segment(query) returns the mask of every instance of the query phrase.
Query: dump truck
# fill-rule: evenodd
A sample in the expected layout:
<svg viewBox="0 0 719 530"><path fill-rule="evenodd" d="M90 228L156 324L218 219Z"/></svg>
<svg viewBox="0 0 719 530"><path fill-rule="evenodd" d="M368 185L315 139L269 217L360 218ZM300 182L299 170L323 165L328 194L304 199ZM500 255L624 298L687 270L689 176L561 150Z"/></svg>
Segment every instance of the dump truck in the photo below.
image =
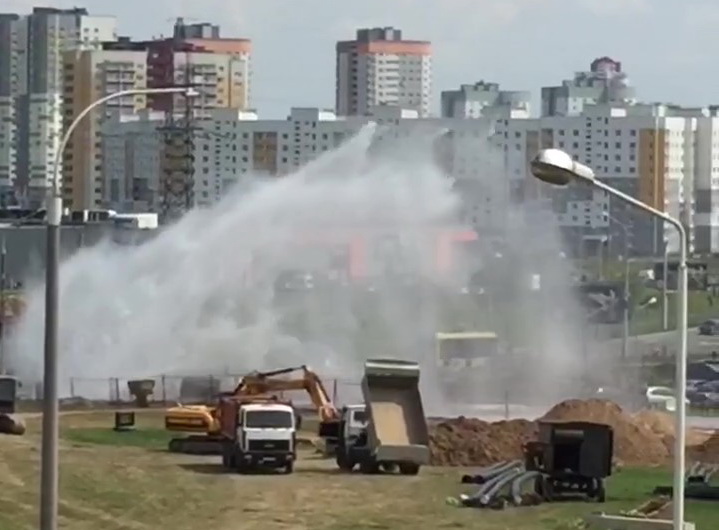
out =
<svg viewBox="0 0 719 530"><path fill-rule="evenodd" d="M337 463L341 469L349 471L357 465L362 473L392 472L398 469L401 474L416 475L422 465L429 464L429 433L419 389L420 366L414 362L385 359L366 360L362 385L362 391L365 402L364 415L366 426L358 435L353 435L352 429L348 429L352 416L360 409L346 408L340 423L341 428L337 453Z"/></svg>
<svg viewBox="0 0 719 530"><path fill-rule="evenodd" d="M339 423L339 411L335 408L323 383L317 374L308 367L304 366L294 367L265 372L254 372L244 376L232 392L220 394L220 400L229 397L239 398L252 397L270 397L284 391L303 390L308 394L312 403L318 412L320 421L318 434L333 453L337 443ZM222 449L221 422L221 409L216 405L180 405L165 410L165 426L167 430L189 434L189 436L173 438L169 443L168 448L171 452L198 454L220 454Z"/></svg>
<svg viewBox="0 0 719 530"><path fill-rule="evenodd" d="M287 474L292 473L296 454L296 432L299 427L299 418L290 402L281 400L276 397L253 397L239 398L230 396L221 399L219 403L222 464L225 468L234 470L240 473L247 471L261 469L281 469Z"/></svg>
<svg viewBox="0 0 719 530"><path fill-rule="evenodd" d="M0 434L24 435L26 428L24 423L19 417L15 416L17 400L17 393L20 383L18 379L12 376L6 375L0 375Z"/></svg>

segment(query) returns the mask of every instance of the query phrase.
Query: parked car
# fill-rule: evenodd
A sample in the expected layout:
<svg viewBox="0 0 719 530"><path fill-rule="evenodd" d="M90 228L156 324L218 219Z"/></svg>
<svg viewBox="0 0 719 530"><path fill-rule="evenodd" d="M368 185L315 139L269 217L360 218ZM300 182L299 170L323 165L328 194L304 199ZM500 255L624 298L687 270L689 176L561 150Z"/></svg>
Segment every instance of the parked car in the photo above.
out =
<svg viewBox="0 0 719 530"><path fill-rule="evenodd" d="M676 400L674 396L675 392L673 388L658 386L652 386L647 388L646 393L647 403L649 408L663 410L669 412L674 412L676 409ZM685 404L690 404L690 400L685 398Z"/></svg>
<svg viewBox="0 0 719 530"><path fill-rule="evenodd" d="M719 407L719 381L706 381L696 385L692 390L687 392L687 396L692 404L692 405L696 406L714 408Z"/></svg>
<svg viewBox="0 0 719 530"><path fill-rule="evenodd" d="M699 335L705 335L710 336L719 335L719 319L709 319L702 323L699 327Z"/></svg>

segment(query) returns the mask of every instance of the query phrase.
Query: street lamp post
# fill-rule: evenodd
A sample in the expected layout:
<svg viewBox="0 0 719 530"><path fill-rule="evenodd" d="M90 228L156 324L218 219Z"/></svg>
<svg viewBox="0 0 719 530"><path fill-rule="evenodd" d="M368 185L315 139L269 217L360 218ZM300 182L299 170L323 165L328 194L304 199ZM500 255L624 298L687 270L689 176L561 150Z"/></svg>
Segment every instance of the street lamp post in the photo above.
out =
<svg viewBox="0 0 719 530"><path fill-rule="evenodd" d="M190 98L198 93L190 86L178 86L176 87L132 89L120 91L106 96L95 101L82 110L66 130L54 158L53 177L46 210L47 228L46 256L45 309L43 396L43 406L41 470L40 530L57 530L58 500L58 351L59 327L59 270L60 228L62 213L62 194L60 186L60 168L64 151L73 132L84 117L97 107L111 100L121 97L148 94L168 94L181 93Z"/></svg>
<svg viewBox="0 0 719 530"><path fill-rule="evenodd" d="M669 327L668 322L668 267L669 255L668 246L665 241L663 264L662 298L662 330L667 331Z"/></svg>
<svg viewBox="0 0 719 530"><path fill-rule="evenodd" d="M623 302L623 327L621 353L622 360L626 359L628 351L629 325L629 279L630 275L629 248L629 229L627 225L619 221L607 212L605 212L605 216L611 221L620 226L623 231L624 245L624 289L622 304Z"/></svg>
<svg viewBox="0 0 719 530"><path fill-rule="evenodd" d="M687 310L688 291L687 278L687 244L686 231L682 223L673 217L634 198L596 179L594 171L589 167L577 162L567 153L558 149L545 149L540 151L531 163L531 171L535 177L545 182L560 186L566 185L573 180L579 180L605 192L618 199L651 214L675 227L679 236L678 293L679 300L677 324L678 330L679 350L676 360L676 395L675 436L673 482L673 530L683 530L684 522L684 497L685 449L686 405L685 400L686 388L687 336L688 315Z"/></svg>

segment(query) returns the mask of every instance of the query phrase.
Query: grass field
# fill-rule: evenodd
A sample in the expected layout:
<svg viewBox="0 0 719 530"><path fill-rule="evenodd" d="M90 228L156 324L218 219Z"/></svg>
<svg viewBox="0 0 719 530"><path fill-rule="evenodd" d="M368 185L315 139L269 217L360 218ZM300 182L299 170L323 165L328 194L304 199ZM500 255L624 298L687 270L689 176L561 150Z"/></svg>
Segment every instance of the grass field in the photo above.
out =
<svg viewBox="0 0 719 530"><path fill-rule="evenodd" d="M608 502L604 505L578 503L556 504L494 512L448 506L445 499L467 490L458 482L463 469L424 468L418 477L345 475L336 471L331 463L305 450L293 476L242 476L222 472L217 458L173 455L163 451L168 437L160 428L158 414L138 415L138 432L117 434L110 429L113 420L110 414L90 413L62 416L60 516L62 528L76 530L163 530L311 529L322 530L387 529L398 530L428 528L493 530L568 530L577 528L576 521L583 515L600 509L610 512L636 507L645 500L655 485L671 483L668 473L661 470L625 470L608 480ZM37 508L39 461L38 424L31 419L27 437L0 437L0 530L20 530L37 528ZM719 529L719 504L690 503L687 518L697 523L699 530Z"/></svg>

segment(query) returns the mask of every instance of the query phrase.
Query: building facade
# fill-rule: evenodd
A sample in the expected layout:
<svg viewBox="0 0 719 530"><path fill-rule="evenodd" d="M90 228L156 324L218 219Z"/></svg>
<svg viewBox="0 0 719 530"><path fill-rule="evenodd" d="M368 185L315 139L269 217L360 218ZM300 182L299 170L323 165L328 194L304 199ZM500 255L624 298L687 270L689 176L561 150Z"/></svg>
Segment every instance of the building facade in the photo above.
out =
<svg viewBox="0 0 719 530"><path fill-rule="evenodd" d="M637 102L635 89L629 85L628 75L622 69L622 63L607 57L596 58L591 64L589 71L576 73L572 80L564 80L560 86L546 87L541 88L542 116L580 116L585 106L604 103L617 104L632 104Z"/></svg>
<svg viewBox="0 0 719 530"><path fill-rule="evenodd" d="M417 111L421 117L429 116L432 93L432 53L431 42L403 40L401 30L390 27L357 30L355 40L336 42L336 114L340 116L366 115L372 107L384 105L400 107Z"/></svg>
<svg viewBox="0 0 719 530"><path fill-rule="evenodd" d="M0 25L0 64L8 64L9 77L0 82L0 114L7 118L0 127L0 185L4 187L3 198L5 203L18 201L37 206L44 198L54 170L54 160L59 143L63 122L64 65L63 56L66 51L100 49L103 41L116 39L115 18L107 16L90 16L85 9L34 8L31 14L23 16L3 15Z"/></svg>
<svg viewBox="0 0 719 530"><path fill-rule="evenodd" d="M472 85L468 84L461 85L458 90L441 92L441 117L446 118L476 118L492 116L514 118L529 118L531 107L531 93L527 91L510 91L500 90L499 84L481 81Z"/></svg>
<svg viewBox="0 0 719 530"><path fill-rule="evenodd" d="M661 255L666 241L670 249L678 248L675 231L591 188L577 184L564 189L551 188L531 177L529 162L539 149L553 147L565 150L577 160L593 167L599 178L657 208L682 219L689 232L692 252L719 253L719 219L715 214L719 193L719 117L716 109L685 109L664 105L628 105L602 104L586 106L579 116L546 116L539 118L515 118L495 115L476 118L421 118L416 111L383 106L370 109L367 116L338 117L334 112L317 109L294 108L286 120L260 120L255 113L215 108L195 133L193 157L193 206L208 208L223 198L238 184L251 178L274 178L290 173L354 135L371 120L383 126L376 131L375 150L390 140L429 130L437 132L437 161L448 176L452 176L464 200L464 220L485 233L501 236L513 204L540 202L555 216L570 254L587 256L607 248L614 255L624 255L625 241L633 255ZM150 132L162 122L158 114L108 123L108 134L115 137L104 160L107 190L157 189L159 180L157 152L145 139L141 148L136 144L140 129ZM157 201L138 200L137 196L108 194L105 206L124 211L157 211Z"/></svg>
<svg viewBox="0 0 719 530"><path fill-rule="evenodd" d="M251 42L245 39L221 38L219 27L208 24L186 24L178 18L171 38L142 42L136 42L124 37L102 44L101 49L68 51L64 56L66 126L93 101L121 90L163 87L193 83L200 95L189 100L180 94L156 94L129 96L111 101L96 110L80 124L68 146L64 159L65 178L63 188L66 206L77 209L100 207L113 197L123 205L130 197L142 204L156 202L171 193L178 182L182 184L191 178L188 161L194 148L192 142L199 128L196 122L207 119L211 111L221 108L243 110L249 106ZM144 177L146 164L142 163L141 173L131 173L124 177L125 186L104 189L105 184L116 183L115 174L102 175L103 143L114 133L104 131L104 122L110 118L122 123L124 117L129 117L128 158L137 150L143 151L147 145L153 145L157 150L162 180L152 183ZM144 131L134 131L134 126L148 121L161 122L147 139L149 144L142 144ZM163 142L156 144L157 132L161 132ZM142 108L151 110L150 114L137 114Z"/></svg>
<svg viewBox="0 0 719 530"><path fill-rule="evenodd" d="M135 50L101 49L97 50L71 50L64 54L64 89L65 127L88 106L99 99L120 91L147 88L146 50ZM114 116L134 115L146 106L146 95L134 95L111 100L80 122L66 148L63 160L63 194L65 206L72 209L97 208L101 206L103 191L102 162L103 122Z"/></svg>

